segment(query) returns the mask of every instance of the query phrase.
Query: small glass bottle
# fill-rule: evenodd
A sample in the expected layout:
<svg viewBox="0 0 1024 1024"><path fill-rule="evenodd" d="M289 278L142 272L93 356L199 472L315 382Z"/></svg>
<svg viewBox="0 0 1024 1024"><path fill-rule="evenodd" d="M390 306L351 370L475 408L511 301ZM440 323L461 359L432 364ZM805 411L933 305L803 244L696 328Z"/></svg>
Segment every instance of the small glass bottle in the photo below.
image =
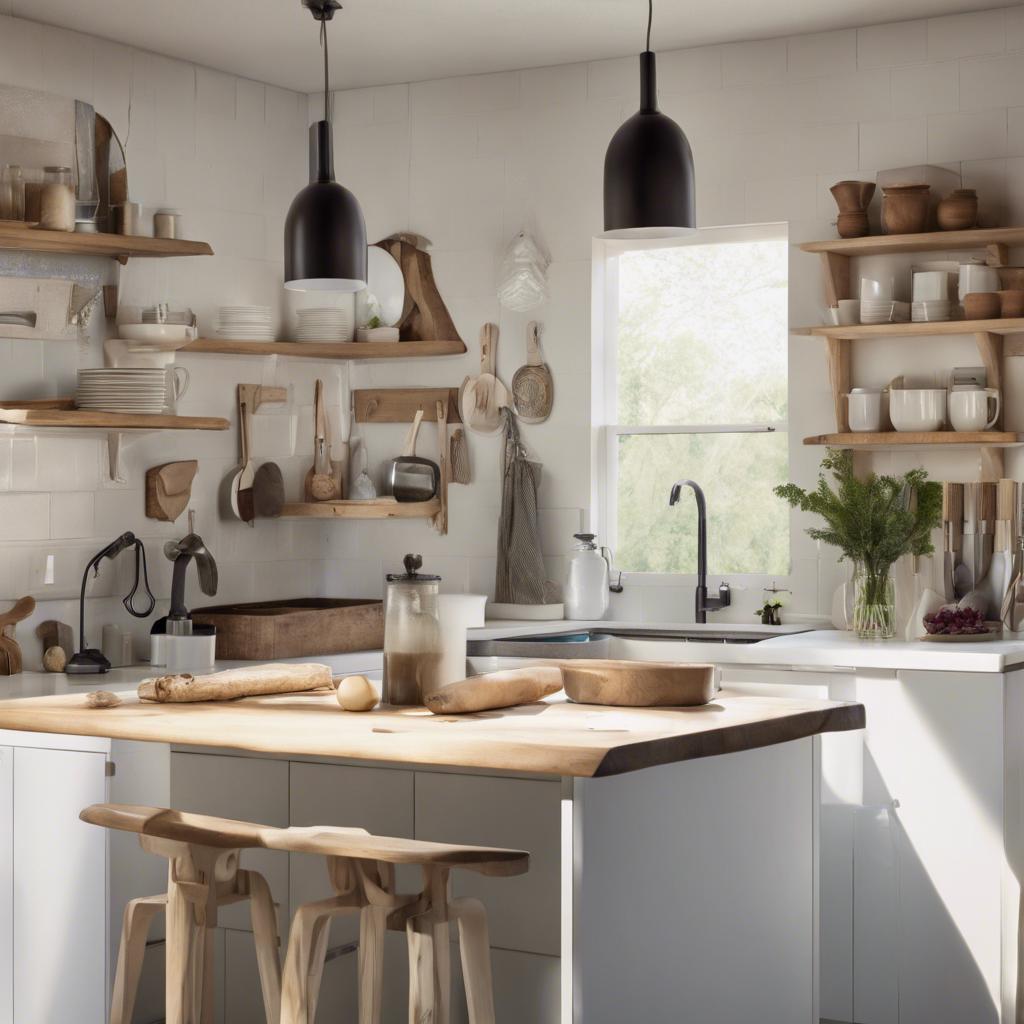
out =
<svg viewBox="0 0 1024 1024"><path fill-rule="evenodd" d="M0 186L0 219L19 220L24 220L24 181L21 166L11 164L6 166Z"/></svg>
<svg viewBox="0 0 1024 1024"><path fill-rule="evenodd" d="M442 654L442 642L438 599L440 576L418 573L423 561L420 556L408 554L404 557L405 573L386 575L384 648L383 703L394 705L422 705L425 697L439 687Z"/></svg>

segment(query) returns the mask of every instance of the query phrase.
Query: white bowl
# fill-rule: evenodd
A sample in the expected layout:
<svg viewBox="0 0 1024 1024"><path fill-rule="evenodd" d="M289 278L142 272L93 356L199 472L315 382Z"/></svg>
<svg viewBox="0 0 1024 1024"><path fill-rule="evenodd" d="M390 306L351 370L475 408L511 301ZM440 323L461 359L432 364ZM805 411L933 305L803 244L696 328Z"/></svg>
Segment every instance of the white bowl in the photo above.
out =
<svg viewBox="0 0 1024 1024"><path fill-rule="evenodd" d="M901 389L889 391L889 416L895 430L899 432L936 432L943 426L946 416L946 389Z"/></svg>
<svg viewBox="0 0 1024 1024"><path fill-rule="evenodd" d="M123 340L146 342L179 342L183 345L196 338L198 333L195 327L173 324L121 324L118 328L119 337Z"/></svg>

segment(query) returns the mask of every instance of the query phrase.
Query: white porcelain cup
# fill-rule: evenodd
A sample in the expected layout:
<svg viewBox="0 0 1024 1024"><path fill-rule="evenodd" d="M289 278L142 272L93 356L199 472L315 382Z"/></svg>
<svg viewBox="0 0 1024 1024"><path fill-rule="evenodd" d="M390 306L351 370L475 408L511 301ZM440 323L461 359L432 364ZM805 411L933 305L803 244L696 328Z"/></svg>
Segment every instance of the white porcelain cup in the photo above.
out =
<svg viewBox="0 0 1024 1024"><path fill-rule="evenodd" d="M174 413L179 400L187 393L190 383L190 374L186 367L178 365L168 366L166 372L167 379L166 402L165 406L168 413Z"/></svg>
<svg viewBox="0 0 1024 1024"><path fill-rule="evenodd" d="M938 301L949 301L949 274L945 271L923 271L914 273L912 298L915 303Z"/></svg>
<svg viewBox="0 0 1024 1024"><path fill-rule="evenodd" d="M954 431L980 431L992 429L999 417L1001 401L998 389L992 388L957 390L950 393L948 403L950 421Z"/></svg>
<svg viewBox="0 0 1024 1024"><path fill-rule="evenodd" d="M994 292L1000 289L999 275L996 269L982 264L961 264L959 270L958 296L961 304L967 294L977 292Z"/></svg>
<svg viewBox="0 0 1024 1024"><path fill-rule="evenodd" d="M891 277L879 278L872 278L862 277L860 284L860 301L882 301L887 302L895 300L895 278Z"/></svg>
<svg viewBox="0 0 1024 1024"><path fill-rule="evenodd" d="M946 389L900 389L889 391L889 414L894 430L902 432L930 432L939 431L946 419Z"/></svg>
<svg viewBox="0 0 1024 1024"><path fill-rule="evenodd" d="M848 415L850 430L854 432L879 432L882 428L882 410L881 393L855 389L846 396L848 403Z"/></svg>
<svg viewBox="0 0 1024 1024"><path fill-rule="evenodd" d="M860 323L860 299L840 299L837 306L829 307L828 312L829 322L835 326L855 325Z"/></svg>

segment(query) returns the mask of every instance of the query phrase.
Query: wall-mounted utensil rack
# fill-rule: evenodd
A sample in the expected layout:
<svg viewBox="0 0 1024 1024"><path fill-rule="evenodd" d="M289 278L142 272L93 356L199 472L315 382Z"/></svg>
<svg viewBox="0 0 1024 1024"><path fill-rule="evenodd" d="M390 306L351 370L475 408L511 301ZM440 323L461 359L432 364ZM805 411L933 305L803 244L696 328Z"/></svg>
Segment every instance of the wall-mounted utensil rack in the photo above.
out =
<svg viewBox="0 0 1024 1024"><path fill-rule="evenodd" d="M147 433L169 430L226 430L229 426L228 420L218 417L204 417L155 414L132 414L75 409L73 398L59 398L33 401L0 403L0 422L16 428L54 430L76 434L83 431L99 432L107 435L110 480L125 482L121 470L121 459L124 449L130 440Z"/></svg>
<svg viewBox="0 0 1024 1024"><path fill-rule="evenodd" d="M353 392L353 402L356 421L360 423L411 423L419 411L423 411L423 422L437 422L436 402L448 402L448 423L462 423L458 407L458 388L410 388L358 389Z"/></svg>
<svg viewBox="0 0 1024 1024"><path fill-rule="evenodd" d="M395 519L430 519L437 515L441 508L440 498L434 498L424 502L399 502L389 496L366 500L344 500L336 501L284 503L281 518L307 518L364 520Z"/></svg>

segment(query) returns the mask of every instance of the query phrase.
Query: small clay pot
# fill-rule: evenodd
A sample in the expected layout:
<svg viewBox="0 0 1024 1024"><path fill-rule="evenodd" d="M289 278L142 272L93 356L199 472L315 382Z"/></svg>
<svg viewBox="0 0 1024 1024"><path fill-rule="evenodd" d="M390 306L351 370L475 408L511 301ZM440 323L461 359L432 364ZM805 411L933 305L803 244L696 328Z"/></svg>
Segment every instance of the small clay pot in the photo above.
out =
<svg viewBox="0 0 1024 1024"><path fill-rule="evenodd" d="M1024 267L999 267L997 270L1001 287L1008 290L1024 290Z"/></svg>
<svg viewBox="0 0 1024 1024"><path fill-rule="evenodd" d="M882 218L883 231L887 234L913 234L927 231L930 209L930 186L923 184L883 187Z"/></svg>
<svg viewBox="0 0 1024 1024"><path fill-rule="evenodd" d="M832 186L830 190L837 204L840 213L857 213L864 212L870 203L875 191L876 186L874 182L867 182L847 180L839 182Z"/></svg>
<svg viewBox="0 0 1024 1024"><path fill-rule="evenodd" d="M999 318L1001 309L1001 301L999 292L976 292L965 295L963 302L966 320L982 320Z"/></svg>
<svg viewBox="0 0 1024 1024"><path fill-rule="evenodd" d="M837 230L840 238L852 238L865 236L869 234L869 223L867 213L863 212L842 212L837 215Z"/></svg>
<svg viewBox="0 0 1024 1024"><path fill-rule="evenodd" d="M975 189L959 189L953 191L939 202L936 213L938 226L942 230L967 230L976 226L978 217L978 198Z"/></svg>
<svg viewBox="0 0 1024 1024"><path fill-rule="evenodd" d="M1018 289L999 290L998 294L1000 301L1000 316L1005 319L1024 317L1024 290Z"/></svg>

